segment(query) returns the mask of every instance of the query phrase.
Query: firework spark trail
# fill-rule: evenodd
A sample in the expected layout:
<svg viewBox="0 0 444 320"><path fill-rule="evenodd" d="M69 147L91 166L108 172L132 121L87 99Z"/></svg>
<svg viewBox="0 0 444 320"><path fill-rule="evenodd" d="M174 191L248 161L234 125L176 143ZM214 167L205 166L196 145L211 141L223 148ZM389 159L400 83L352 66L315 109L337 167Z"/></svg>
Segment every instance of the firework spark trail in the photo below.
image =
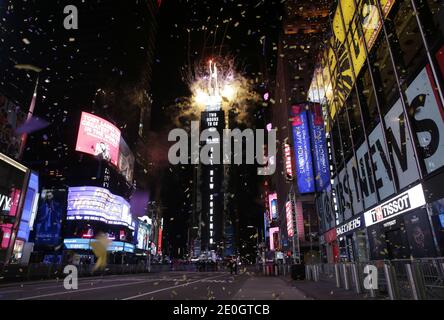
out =
<svg viewBox="0 0 444 320"><path fill-rule="evenodd" d="M210 61L201 61L194 64L190 71L183 76L189 87L191 93L190 97L179 99L175 106L175 110L173 118L176 125L181 126L186 122L199 118L200 113L205 110L208 104L217 103L221 105L222 110L228 114L229 111L234 112L238 121L242 123L249 124L249 109L255 105L260 100L260 96L253 90L253 82L245 77L242 73L237 71L237 66L233 57L218 57L211 60L212 68L210 72ZM211 74L217 69L217 81L211 82ZM210 93L210 83L217 88L213 88L214 94Z"/></svg>

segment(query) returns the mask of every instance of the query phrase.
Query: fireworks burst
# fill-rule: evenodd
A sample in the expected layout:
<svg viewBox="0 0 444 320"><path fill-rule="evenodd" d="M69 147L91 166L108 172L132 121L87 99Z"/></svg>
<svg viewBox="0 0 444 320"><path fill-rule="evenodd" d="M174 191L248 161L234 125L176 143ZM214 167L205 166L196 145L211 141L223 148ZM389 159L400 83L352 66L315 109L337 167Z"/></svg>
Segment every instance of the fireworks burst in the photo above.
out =
<svg viewBox="0 0 444 320"><path fill-rule="evenodd" d="M201 113L207 109L216 107L222 109L225 113L232 112L236 115L237 121L244 123L248 123L249 109L260 101L260 97L253 89L253 82L245 77L242 73L237 71L237 67L235 63L235 59L230 57L218 57L211 59L198 62L183 76L190 90L192 96L180 100L177 104L179 113L176 117L175 121L177 125L183 124L183 121L188 121L198 119Z"/></svg>

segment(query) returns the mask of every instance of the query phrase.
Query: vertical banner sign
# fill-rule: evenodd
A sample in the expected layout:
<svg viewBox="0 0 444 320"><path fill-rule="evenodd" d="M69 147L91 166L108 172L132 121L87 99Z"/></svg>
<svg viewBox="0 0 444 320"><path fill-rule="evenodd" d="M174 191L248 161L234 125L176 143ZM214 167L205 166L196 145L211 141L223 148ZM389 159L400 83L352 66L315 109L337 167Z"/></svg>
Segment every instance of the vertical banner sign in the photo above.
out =
<svg viewBox="0 0 444 320"><path fill-rule="evenodd" d="M288 237L292 237L294 236L293 219L293 207L291 201L288 201L286 204L286 215L287 229Z"/></svg>
<svg viewBox="0 0 444 320"><path fill-rule="evenodd" d="M315 186L313 174L312 160L311 149L307 116L307 112L305 109L305 105L293 105L291 111L293 136L294 144L295 160L297 179L298 189L300 194L315 192Z"/></svg>
<svg viewBox="0 0 444 320"><path fill-rule="evenodd" d="M287 181L292 181L293 179L292 156L291 158L291 148L289 144L285 142L284 147L284 157L285 162L286 174Z"/></svg>
<svg viewBox="0 0 444 320"><path fill-rule="evenodd" d="M310 121L311 139L312 139L315 174L316 191L321 192L328 186L330 182L329 167L328 155L326 141L326 137L323 118L322 109L320 104L313 104L310 109L310 113L309 117Z"/></svg>

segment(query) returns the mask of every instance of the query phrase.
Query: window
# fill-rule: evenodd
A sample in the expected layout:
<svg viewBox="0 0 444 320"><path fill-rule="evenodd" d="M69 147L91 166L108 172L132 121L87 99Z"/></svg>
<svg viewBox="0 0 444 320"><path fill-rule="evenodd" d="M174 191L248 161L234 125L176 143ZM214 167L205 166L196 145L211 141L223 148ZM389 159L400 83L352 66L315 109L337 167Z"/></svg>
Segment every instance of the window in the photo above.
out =
<svg viewBox="0 0 444 320"><path fill-rule="evenodd" d="M353 90L350 95L348 100L347 107L349 117L350 121L351 131L352 136L356 149L364 142L365 138L364 132L361 120L361 113L358 99L355 91Z"/></svg>
<svg viewBox="0 0 444 320"><path fill-rule="evenodd" d="M391 14L393 15L392 19L388 19L386 23L389 35L389 40L393 50L396 65L402 84L407 85L405 82L415 77L420 68L421 68L426 64L427 58L426 53L420 32L411 2L412 1L397 1L396 7Z"/></svg>

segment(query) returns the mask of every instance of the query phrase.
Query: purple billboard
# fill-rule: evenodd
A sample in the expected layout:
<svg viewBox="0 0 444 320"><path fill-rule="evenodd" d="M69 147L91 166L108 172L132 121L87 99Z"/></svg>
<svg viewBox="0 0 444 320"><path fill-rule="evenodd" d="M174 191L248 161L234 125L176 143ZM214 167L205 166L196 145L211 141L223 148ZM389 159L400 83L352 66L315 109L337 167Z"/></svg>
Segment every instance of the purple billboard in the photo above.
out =
<svg viewBox="0 0 444 320"><path fill-rule="evenodd" d="M115 195L106 189L98 187L87 186L85 187L75 187L69 188L68 199L67 220L81 220L100 221L108 224L128 226L133 229L135 228L135 223L132 218L130 210L130 205L124 198Z"/></svg>

